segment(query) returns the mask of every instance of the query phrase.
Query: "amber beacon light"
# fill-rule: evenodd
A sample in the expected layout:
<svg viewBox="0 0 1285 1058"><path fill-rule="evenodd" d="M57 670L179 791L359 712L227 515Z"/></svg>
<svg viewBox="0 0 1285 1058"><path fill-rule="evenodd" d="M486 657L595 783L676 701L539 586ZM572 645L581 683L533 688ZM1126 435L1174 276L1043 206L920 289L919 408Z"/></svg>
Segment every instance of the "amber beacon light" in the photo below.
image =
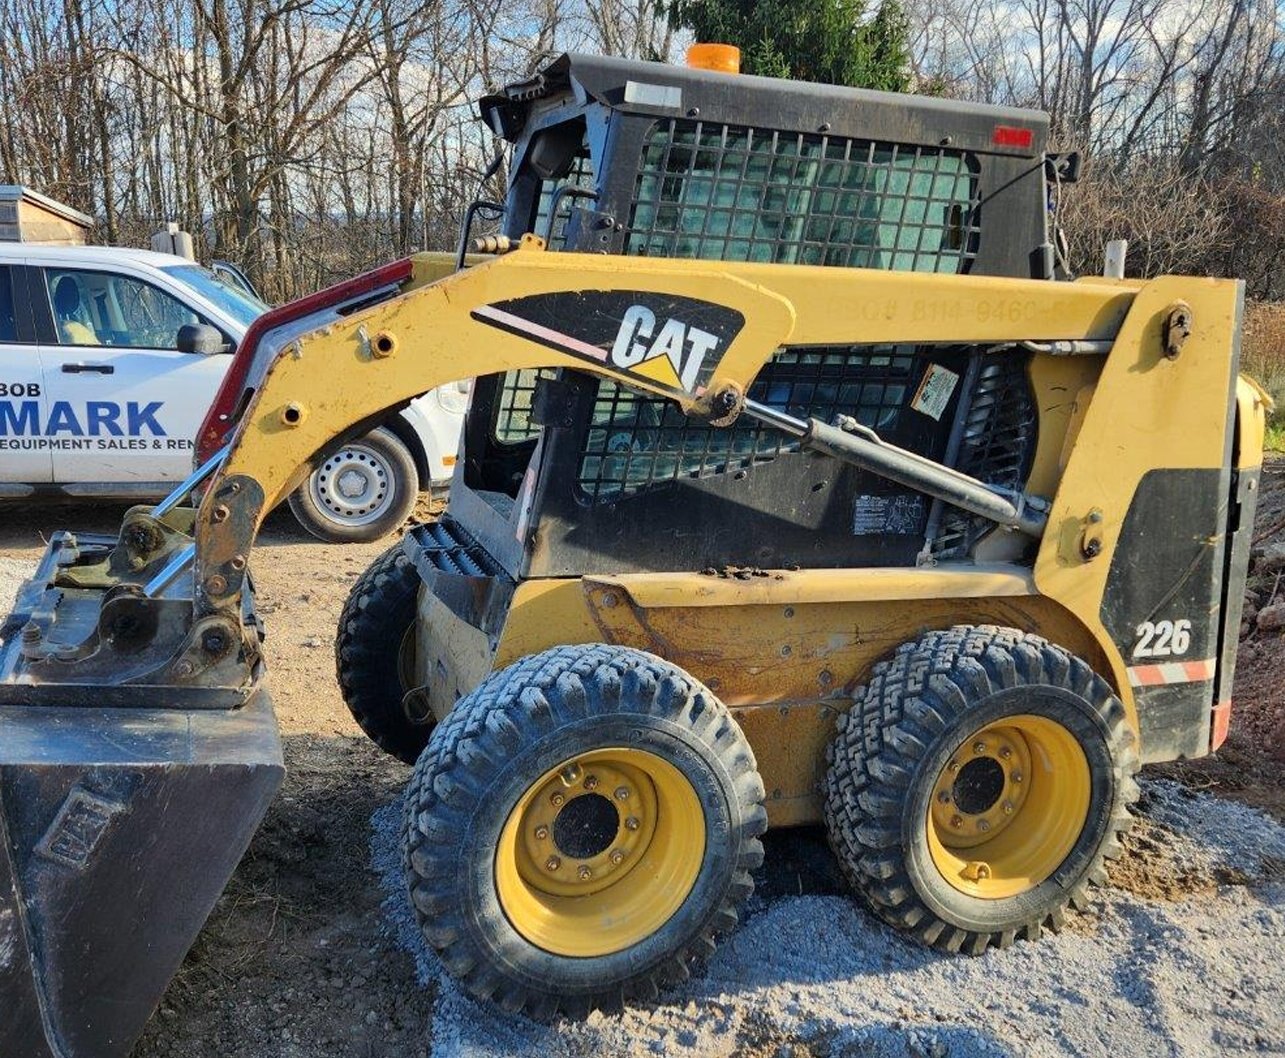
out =
<svg viewBox="0 0 1285 1058"><path fill-rule="evenodd" d="M733 45L714 43L695 43L688 48L686 62L689 67L727 73L736 74L740 72L741 53L739 48Z"/></svg>

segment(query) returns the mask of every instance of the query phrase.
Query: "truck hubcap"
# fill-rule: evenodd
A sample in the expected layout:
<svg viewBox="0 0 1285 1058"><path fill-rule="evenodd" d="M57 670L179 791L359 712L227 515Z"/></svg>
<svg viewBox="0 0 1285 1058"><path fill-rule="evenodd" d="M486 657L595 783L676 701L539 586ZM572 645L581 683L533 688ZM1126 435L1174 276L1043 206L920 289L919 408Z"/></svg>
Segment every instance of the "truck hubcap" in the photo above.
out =
<svg viewBox="0 0 1285 1058"><path fill-rule="evenodd" d="M613 747L578 755L549 770L527 789L509 815L499 839L495 863L497 894L508 921L526 940L554 954L588 957L610 954L640 942L662 927L687 898L700 870L705 848L705 825L700 803L690 782L673 765L650 752Z"/></svg>
<svg viewBox="0 0 1285 1058"><path fill-rule="evenodd" d="M391 466L373 449L358 442L346 446L327 459L313 474L310 480L310 489L316 506L331 519L347 526L362 526L374 521L383 515L396 498Z"/></svg>
<svg viewBox="0 0 1285 1058"><path fill-rule="evenodd" d="M973 733L959 744L937 777L928 814L928 844L933 863L947 882L964 893L986 899L999 899L1024 893L1046 880L1068 855L1086 824L1092 787L1087 759L1077 740L1065 727L1043 716L1022 715L1004 718Z"/></svg>

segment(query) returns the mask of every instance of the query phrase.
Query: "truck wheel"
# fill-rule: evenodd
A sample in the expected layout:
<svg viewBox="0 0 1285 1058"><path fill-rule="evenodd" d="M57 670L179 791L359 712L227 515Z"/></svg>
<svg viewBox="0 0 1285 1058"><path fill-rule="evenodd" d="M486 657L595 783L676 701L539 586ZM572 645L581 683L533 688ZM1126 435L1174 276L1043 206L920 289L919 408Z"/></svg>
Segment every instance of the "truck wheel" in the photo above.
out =
<svg viewBox="0 0 1285 1058"><path fill-rule="evenodd" d="M432 715L422 718L406 709L403 698L415 685L416 613L420 577L399 543L385 551L361 576L351 590L340 617L335 648L337 679L347 706L362 730L382 749L406 763L413 764L428 741L433 728Z"/></svg>
<svg viewBox="0 0 1285 1058"><path fill-rule="evenodd" d="M650 654L622 647L591 645L550 649L494 674L459 702L435 731L409 785L405 822L407 879L423 936L473 996L544 1018L559 1009L575 1016L656 995L661 986L687 979L692 963L714 951L716 937L737 925L737 909L754 889L749 872L762 862L763 787L749 743L724 706L685 672Z"/></svg>
<svg viewBox="0 0 1285 1058"><path fill-rule="evenodd" d="M399 527L413 511L419 486L418 475L412 455L401 440L387 428L379 427L362 437L346 444L323 462L289 497L290 509L303 527L314 536L331 543L367 542L379 539Z"/></svg>
<svg viewBox="0 0 1285 1058"><path fill-rule="evenodd" d="M993 626L958 626L903 645L891 659L880 663L839 726L829 751L824 814L831 842L847 877L879 917L942 950L975 954L1060 928L1067 905L1085 906L1088 883L1105 883L1104 861L1122 854L1121 836L1131 827L1138 759L1122 703L1086 662L1036 636Z"/></svg>

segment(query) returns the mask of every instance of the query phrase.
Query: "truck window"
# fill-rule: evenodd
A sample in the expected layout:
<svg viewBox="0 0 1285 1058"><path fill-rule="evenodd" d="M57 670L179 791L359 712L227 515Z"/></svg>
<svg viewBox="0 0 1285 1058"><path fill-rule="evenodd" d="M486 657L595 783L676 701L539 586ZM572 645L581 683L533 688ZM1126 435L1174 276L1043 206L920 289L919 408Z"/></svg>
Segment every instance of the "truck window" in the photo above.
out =
<svg viewBox="0 0 1285 1058"><path fill-rule="evenodd" d="M938 147L923 147L674 119L654 124L647 136L632 203L625 252L636 255L822 265L938 272L966 272L978 251L977 162L965 152Z"/></svg>
<svg viewBox="0 0 1285 1058"><path fill-rule="evenodd" d="M208 270L198 265L186 265L168 266L162 269L183 285L191 288L247 328L260 315L267 311L269 306L252 293L237 285L222 272Z"/></svg>
<svg viewBox="0 0 1285 1058"><path fill-rule="evenodd" d="M0 342L7 343L14 343L18 341L15 306L12 284L11 266L0 266Z"/></svg>
<svg viewBox="0 0 1285 1058"><path fill-rule="evenodd" d="M60 344L76 346L107 346L175 350L178 329L187 324L210 324L208 320L171 295L148 283L126 276L107 272L84 270L45 269L44 273Z"/></svg>

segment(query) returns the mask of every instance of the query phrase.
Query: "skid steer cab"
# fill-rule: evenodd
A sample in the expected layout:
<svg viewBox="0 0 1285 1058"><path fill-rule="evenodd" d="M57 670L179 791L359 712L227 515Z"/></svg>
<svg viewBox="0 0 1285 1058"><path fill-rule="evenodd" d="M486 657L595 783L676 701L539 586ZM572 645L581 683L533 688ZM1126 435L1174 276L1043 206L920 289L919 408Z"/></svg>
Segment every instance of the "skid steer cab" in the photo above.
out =
<svg viewBox="0 0 1285 1058"><path fill-rule="evenodd" d="M1262 440L1264 397L1238 374L1241 285L1209 279L1059 281L1046 186L1063 164L1045 155L1043 114L567 55L482 102L485 120L513 146L512 179L492 259L443 277L423 257L395 263L262 317L240 348L198 440L202 466L167 502L129 512L117 539L58 533L0 635L0 997L18 1016L0 1024L0 1052L100 1057L125 1053L265 808L282 770L249 580L259 522L331 447L422 391L476 375L448 512L383 555L356 584L337 632L337 674L349 707L373 740L416 767L405 799L406 882L426 939L473 994L536 1015L617 1005L683 980L738 919L769 827L824 821L845 874L878 915L944 950L978 952L1057 927L1120 849L1139 762L1205 754L1224 736ZM165 880L134 901L123 895L139 876Z"/></svg>

